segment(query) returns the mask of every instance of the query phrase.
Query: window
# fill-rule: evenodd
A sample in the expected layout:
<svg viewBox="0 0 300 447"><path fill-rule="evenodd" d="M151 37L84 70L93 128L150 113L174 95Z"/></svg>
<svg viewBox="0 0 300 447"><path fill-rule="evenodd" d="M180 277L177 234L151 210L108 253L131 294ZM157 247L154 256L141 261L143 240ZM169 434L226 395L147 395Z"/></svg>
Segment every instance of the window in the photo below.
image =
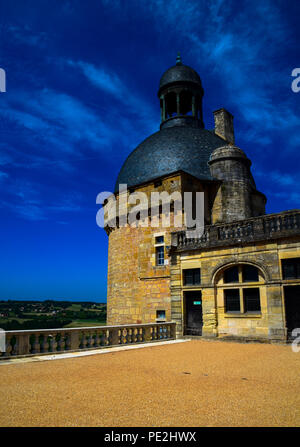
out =
<svg viewBox="0 0 300 447"><path fill-rule="evenodd" d="M300 258L289 258L291 259L286 259L282 260L282 267L283 279L300 279Z"/></svg>
<svg viewBox="0 0 300 447"><path fill-rule="evenodd" d="M261 313L260 295L260 291L259 287L249 287L249 282L263 282L263 275L260 273L258 268L249 264L240 264L227 268L223 273L223 284L222 281L222 277L219 278L220 284L223 290L224 296L224 306L225 312L240 313L242 314L247 313Z"/></svg>
<svg viewBox="0 0 300 447"><path fill-rule="evenodd" d="M259 280L258 269L255 267L251 265L243 265L243 281L245 282L249 282L254 281L254 282Z"/></svg>
<svg viewBox="0 0 300 447"><path fill-rule="evenodd" d="M244 311L247 312L260 312L261 308L260 303L260 297L259 288L245 288L243 289L244 307Z"/></svg>
<svg viewBox="0 0 300 447"><path fill-rule="evenodd" d="M156 265L164 265L164 246L159 246L157 247L156 248Z"/></svg>
<svg viewBox="0 0 300 447"><path fill-rule="evenodd" d="M165 320L166 318L166 314L165 310L157 310L156 313L156 319L159 320Z"/></svg>
<svg viewBox="0 0 300 447"><path fill-rule="evenodd" d="M164 253L164 236L162 235L155 237L155 245L156 261L156 265L158 266L162 266L165 264Z"/></svg>
<svg viewBox="0 0 300 447"><path fill-rule="evenodd" d="M187 269L183 270L183 283L185 286L188 285L196 285L200 284L200 268L195 268L197 269Z"/></svg>
<svg viewBox="0 0 300 447"><path fill-rule="evenodd" d="M238 282L239 280L238 266L234 266L225 270L224 275L224 283L229 283Z"/></svg>
<svg viewBox="0 0 300 447"><path fill-rule="evenodd" d="M225 311L228 312L240 312L240 298L239 289L225 289L224 291L225 297L224 295L225 301Z"/></svg>

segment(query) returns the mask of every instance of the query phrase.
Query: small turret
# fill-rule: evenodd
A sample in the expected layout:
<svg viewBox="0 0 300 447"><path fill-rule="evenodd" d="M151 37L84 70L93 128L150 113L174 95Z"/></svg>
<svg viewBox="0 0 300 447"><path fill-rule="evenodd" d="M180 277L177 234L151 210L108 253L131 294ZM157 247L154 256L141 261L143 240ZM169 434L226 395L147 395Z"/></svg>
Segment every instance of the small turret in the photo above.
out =
<svg viewBox="0 0 300 447"><path fill-rule="evenodd" d="M265 213L265 204L266 200L264 195L256 190L256 186L250 170L251 162L240 148L232 145L227 145L214 150L211 155L208 163L210 167L211 174L214 179L223 181L215 198L212 213L212 219L213 223L220 222L228 222L243 219L260 215Z"/></svg>

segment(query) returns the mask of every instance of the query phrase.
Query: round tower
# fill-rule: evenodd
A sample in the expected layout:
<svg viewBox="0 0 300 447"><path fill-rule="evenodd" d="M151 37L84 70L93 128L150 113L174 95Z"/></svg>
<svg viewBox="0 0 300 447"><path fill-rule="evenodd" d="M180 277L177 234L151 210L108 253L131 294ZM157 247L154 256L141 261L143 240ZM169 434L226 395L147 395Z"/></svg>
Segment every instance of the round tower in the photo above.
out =
<svg viewBox="0 0 300 447"><path fill-rule="evenodd" d="M227 145L218 148L213 151L208 162L212 177L222 182L215 199L212 211L212 223L223 222L228 222L236 220L244 219L265 213L265 196L256 190L256 186L250 168L252 163L243 151L239 148L233 145Z"/></svg>

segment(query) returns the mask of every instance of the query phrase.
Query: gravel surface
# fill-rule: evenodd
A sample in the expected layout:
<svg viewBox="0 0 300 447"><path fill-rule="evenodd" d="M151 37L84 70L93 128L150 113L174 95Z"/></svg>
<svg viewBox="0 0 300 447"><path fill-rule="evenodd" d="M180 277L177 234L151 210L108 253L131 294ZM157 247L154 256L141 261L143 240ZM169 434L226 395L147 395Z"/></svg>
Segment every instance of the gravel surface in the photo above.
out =
<svg viewBox="0 0 300 447"><path fill-rule="evenodd" d="M189 342L107 354L61 360L0 365L0 426L105 426L117 427L144 426L148 427L197 426L300 426L300 353L293 353L291 346L258 344L242 344L225 342L193 340Z"/></svg>

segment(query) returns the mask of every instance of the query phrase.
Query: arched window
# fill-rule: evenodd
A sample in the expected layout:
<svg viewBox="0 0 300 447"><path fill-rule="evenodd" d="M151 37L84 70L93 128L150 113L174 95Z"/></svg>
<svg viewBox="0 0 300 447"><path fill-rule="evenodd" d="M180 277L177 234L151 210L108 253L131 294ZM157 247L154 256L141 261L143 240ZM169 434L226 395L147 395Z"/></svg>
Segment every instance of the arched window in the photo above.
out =
<svg viewBox="0 0 300 447"><path fill-rule="evenodd" d="M169 118L177 114L177 107L176 94L175 92L171 92L167 94L165 98L166 110L166 118Z"/></svg>
<svg viewBox="0 0 300 447"><path fill-rule="evenodd" d="M260 292L260 287L264 282L264 277L261 271L256 267L250 264L239 264L228 267L220 272L217 279L217 285L218 289L223 288L224 306L224 313L261 313Z"/></svg>
<svg viewBox="0 0 300 447"><path fill-rule="evenodd" d="M192 93L188 91L185 90L180 93L180 114L183 115L192 115Z"/></svg>

